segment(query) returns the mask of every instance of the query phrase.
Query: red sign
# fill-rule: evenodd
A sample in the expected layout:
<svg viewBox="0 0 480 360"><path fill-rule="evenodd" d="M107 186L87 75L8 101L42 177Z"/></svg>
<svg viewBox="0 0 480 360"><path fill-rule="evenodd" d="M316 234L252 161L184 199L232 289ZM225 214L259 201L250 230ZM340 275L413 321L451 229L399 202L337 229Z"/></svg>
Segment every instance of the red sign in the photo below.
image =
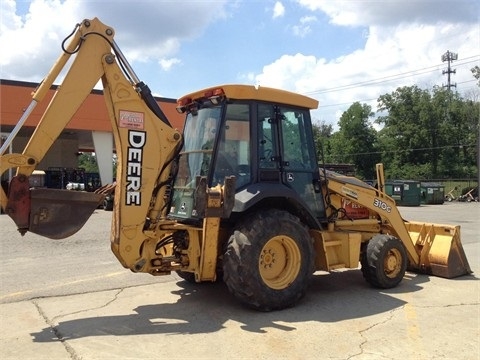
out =
<svg viewBox="0 0 480 360"><path fill-rule="evenodd" d="M349 200L343 199L342 201L342 205L345 210L346 216L353 219L362 219L369 218L369 211L368 209Z"/></svg>

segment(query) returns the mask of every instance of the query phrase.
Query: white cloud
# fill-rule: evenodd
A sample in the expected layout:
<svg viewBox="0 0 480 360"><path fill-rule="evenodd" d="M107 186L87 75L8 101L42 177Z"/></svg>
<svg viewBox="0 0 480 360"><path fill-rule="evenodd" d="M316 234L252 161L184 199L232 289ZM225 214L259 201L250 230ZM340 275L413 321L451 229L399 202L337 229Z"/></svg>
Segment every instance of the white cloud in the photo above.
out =
<svg viewBox="0 0 480 360"><path fill-rule="evenodd" d="M478 23L479 5L477 0L385 0L369 1L347 0L342 1L320 0L296 0L299 4L313 11L321 11L328 15L333 24L352 26L363 26L380 25L385 26L416 22L428 24L434 24L440 21L470 23Z"/></svg>
<svg viewBox="0 0 480 360"><path fill-rule="evenodd" d="M165 96L180 96L192 86L202 86L206 83L234 80L292 90L318 98L321 110L316 113L315 117L334 123L338 120L338 113L348 108L354 101L367 102L374 108L379 95L393 91L399 86L416 84L422 87L440 85L447 80L442 71L446 66L439 58L448 50L458 53L460 58L451 65L457 71L452 77L459 91L476 85L469 68L480 64L480 31L477 20L479 1L455 0L352 1L296 0L302 8L293 8L287 13L282 1L272 2L268 10L273 18L285 17L280 21L272 21L264 12L246 22L245 15L264 7L255 2L217 0L207 1L173 1L143 0L139 2L104 0L33 0L29 3L10 0L1 0L0 43L0 57L0 78L28 81L40 81L60 54L60 43L73 29L74 24L94 14L107 24L114 25L117 42L141 79L148 79L150 86L161 77L158 88L169 89ZM293 40L286 29L306 37ZM356 35L356 39L336 37L338 29L341 37L346 33ZM309 39L311 51L298 51ZM302 16L295 25L285 28L284 23L294 24L298 13ZM332 55L327 45L340 55ZM242 53L237 58L230 55ZM263 69L260 73L251 69Z"/></svg>
<svg viewBox="0 0 480 360"><path fill-rule="evenodd" d="M459 60L451 64L456 71L452 76L454 81L463 85L456 87L461 93L463 89L475 89L475 83L470 70L475 64L480 65L480 30L477 23L449 21L445 20L418 22L412 16L412 21L408 22L408 17L401 12L396 18L392 12L400 5L398 1L385 1L387 9L382 9L378 2L350 1L337 2L331 1L297 0L302 4L313 10L317 9L326 12L335 23L353 25L368 24L364 47L333 59L319 58L306 54L284 55L270 64L264 66L262 73L256 76L256 83L265 86L272 86L302 93L318 99L320 103L319 110L314 113L317 120L321 120L336 124L340 114L356 101L369 104L375 112L378 97L383 94L395 91L397 87L416 85L422 88L429 88L446 82L446 78L441 72L447 66L441 62L441 55L448 50L459 53ZM465 13L471 4L467 1L460 1L464 8L457 4L455 8L461 13ZM437 2L419 1L424 4L429 4L431 12L437 7ZM386 24L383 20L387 13L392 15L391 24ZM405 4L410 8L416 7L408 0ZM374 11L373 3L377 6L378 15ZM370 18L371 23L361 20ZM423 9L420 5L415 9Z"/></svg>
<svg viewBox="0 0 480 360"><path fill-rule="evenodd" d="M170 58L168 59L160 59L159 62L160 66L161 64L162 69L166 71L170 71L173 66L176 65L181 64L181 60L176 58Z"/></svg>
<svg viewBox="0 0 480 360"><path fill-rule="evenodd" d="M276 18L283 17L285 14L285 8L283 4L279 1L277 1L274 6L272 18Z"/></svg>
<svg viewBox="0 0 480 360"><path fill-rule="evenodd" d="M40 81L61 52L60 43L72 30L75 24L86 18L92 18L94 13L102 22L115 27L117 43L121 44L122 50L131 62L155 60L159 64L161 59L173 57L179 50L181 41L192 40L199 36L209 24L217 19L225 17L225 8L226 0L215 0L215 6L208 2L198 1L188 2L188 8L169 1L144 0L133 3L129 1L49 0L32 0L27 14L22 16L17 15L19 4L11 0L2 0L2 14L0 31L0 48L10 50L0 52L1 79L20 79L26 81Z"/></svg>
<svg viewBox="0 0 480 360"><path fill-rule="evenodd" d="M304 37L309 34L312 30L310 26L310 23L318 21L316 20L318 19L314 16L305 16L300 19L300 24L293 26L292 29L293 33L295 36Z"/></svg>
<svg viewBox="0 0 480 360"><path fill-rule="evenodd" d="M74 15L77 9L75 2L67 0L62 4L58 1L36 0L30 4L30 12L23 19L15 13L17 7L2 8L2 31L0 35L0 48L10 50L0 52L0 64L2 68L2 77L13 78L20 78L33 81L38 79L38 69L43 69L44 74L60 53L60 44L63 37L73 30L73 25L78 21ZM45 21L52 18L56 21Z"/></svg>
<svg viewBox="0 0 480 360"><path fill-rule="evenodd" d="M259 85L293 90L294 89L298 91L297 82L308 78L310 74L314 73L318 65L317 59L313 56L307 56L300 54L294 55L284 55L273 63L264 67L262 73L256 77L256 83Z"/></svg>
<svg viewBox="0 0 480 360"><path fill-rule="evenodd" d="M21 17L16 15L15 12L16 8L16 4L15 0L2 0L1 6L2 16L0 23L0 34L4 34L6 32L17 29L21 26Z"/></svg>

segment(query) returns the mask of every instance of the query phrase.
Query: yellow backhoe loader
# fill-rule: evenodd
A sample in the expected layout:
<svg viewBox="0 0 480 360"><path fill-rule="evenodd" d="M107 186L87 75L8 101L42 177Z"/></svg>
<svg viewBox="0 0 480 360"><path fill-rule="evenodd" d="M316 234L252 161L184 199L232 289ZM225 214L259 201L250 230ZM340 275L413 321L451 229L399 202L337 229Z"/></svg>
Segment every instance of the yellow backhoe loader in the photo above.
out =
<svg viewBox="0 0 480 360"><path fill-rule="evenodd" d="M177 272L183 279L192 282L211 282L222 278L233 295L246 305L262 311L276 310L294 305L304 294L314 271L361 267L364 278L374 287L389 288L396 286L404 276L406 269L449 278L471 273L460 239L460 226L418 223L403 220L392 198L385 194L382 164L377 165L377 187L372 187L359 180L322 169L316 157L310 113L319 104L316 100L297 94L276 89L239 85L223 85L194 92L178 99L177 111L185 114L185 125L182 133L173 128L153 98L148 87L138 79L114 40L114 30L95 18L79 23L69 38L64 41L62 54L32 96L33 100L1 149L1 174L12 168L17 170L8 187L8 194L1 190L1 207L14 221L22 234L28 231L54 239L62 239L75 233L104 199L102 194L52 189L30 188L28 178L98 81L102 79L104 95L112 125L118 162L112 219L111 248L121 264L132 271L161 275ZM3 154L35 106L41 102L70 57L74 58L22 154Z"/></svg>

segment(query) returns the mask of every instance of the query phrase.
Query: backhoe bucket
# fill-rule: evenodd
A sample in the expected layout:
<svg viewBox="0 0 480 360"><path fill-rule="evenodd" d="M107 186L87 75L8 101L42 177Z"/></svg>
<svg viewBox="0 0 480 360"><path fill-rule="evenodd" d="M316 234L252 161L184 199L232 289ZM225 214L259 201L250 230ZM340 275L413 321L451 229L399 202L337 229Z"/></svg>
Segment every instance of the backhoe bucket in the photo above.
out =
<svg viewBox="0 0 480 360"><path fill-rule="evenodd" d="M29 188L28 178L23 176L13 178L10 184L8 201L6 209L7 214L14 220L17 225L18 229L22 235L28 231L53 239L62 239L72 235L78 231L85 223L93 212L103 201L104 195L87 192L43 188L33 189Z"/></svg>
<svg viewBox="0 0 480 360"><path fill-rule="evenodd" d="M406 222L405 224L412 240L414 241L416 249L420 255L420 261L417 267L411 264L415 270L427 273L436 276L447 278L452 278L472 273L460 239L460 226L432 224L413 222Z"/></svg>

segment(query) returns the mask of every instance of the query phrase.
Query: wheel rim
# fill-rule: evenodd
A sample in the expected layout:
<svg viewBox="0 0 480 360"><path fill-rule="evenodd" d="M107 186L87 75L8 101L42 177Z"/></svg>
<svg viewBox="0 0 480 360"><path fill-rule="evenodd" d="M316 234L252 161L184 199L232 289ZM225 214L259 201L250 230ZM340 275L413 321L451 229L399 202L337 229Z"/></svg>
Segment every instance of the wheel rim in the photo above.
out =
<svg viewBox="0 0 480 360"><path fill-rule="evenodd" d="M297 245L293 239L287 236L275 236L268 241L262 249L259 258L259 272L262 279L268 287L275 289L284 289L296 279L300 271L301 259L300 251Z"/></svg>
<svg viewBox="0 0 480 360"><path fill-rule="evenodd" d="M402 266L402 256L399 250L394 248L389 250L384 260L384 271L386 276L390 278L395 278L400 273Z"/></svg>

